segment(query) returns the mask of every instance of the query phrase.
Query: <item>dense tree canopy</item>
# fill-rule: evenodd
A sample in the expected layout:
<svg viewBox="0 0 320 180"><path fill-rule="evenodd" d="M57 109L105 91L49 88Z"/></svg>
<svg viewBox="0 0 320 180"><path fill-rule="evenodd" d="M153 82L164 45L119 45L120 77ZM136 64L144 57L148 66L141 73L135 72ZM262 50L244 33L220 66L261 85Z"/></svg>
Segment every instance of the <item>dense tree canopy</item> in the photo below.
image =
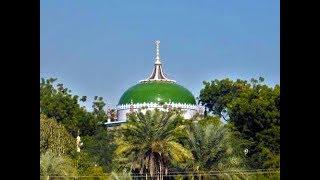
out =
<svg viewBox="0 0 320 180"><path fill-rule="evenodd" d="M102 97L97 96L94 98L93 107L94 110L93 113L86 111L86 108L80 107L79 100L83 102L87 100L87 96L83 96L80 100L78 95L72 95L70 90L62 85L64 84L58 83L55 87L54 84L57 79L54 78L44 79L42 77L40 85L40 109L41 113L46 115L47 117L56 119L59 122L63 123L69 132L75 137L78 135L78 130L83 135L93 135L95 131L98 127L100 123L106 120L106 114L103 109L105 105Z"/></svg>
<svg viewBox="0 0 320 180"><path fill-rule="evenodd" d="M97 129L97 131L94 136L84 136L83 139L84 146L83 147L83 152L90 154L90 159L97 164L98 164L103 167L107 172L112 171L112 167L113 163L112 161L112 157L114 157L114 153L116 146L115 142L113 141L114 137L114 133L112 131L108 131L105 127L101 127Z"/></svg>
<svg viewBox="0 0 320 180"><path fill-rule="evenodd" d="M234 130L239 132L240 136L250 142L247 144L249 151L250 163L252 168L262 168L279 167L280 137L280 87L278 84L273 88L263 84L263 78L259 78L259 80L251 79L250 83L242 80L233 81L228 79L218 80L210 82L204 82L204 87L201 91L199 100L212 114L224 117L228 122L234 126Z"/></svg>
<svg viewBox="0 0 320 180"><path fill-rule="evenodd" d="M50 119L48 118L44 115L40 115L40 154L44 153L49 150L58 155L60 155L71 154L72 150L73 152L76 145L76 143L75 138L72 137L65 128L62 124L58 123L55 119L51 118Z"/></svg>
<svg viewBox="0 0 320 180"><path fill-rule="evenodd" d="M250 88L250 84L249 86L246 81L241 80L237 80L236 83L229 79L225 79L221 80L215 80L210 82L204 81L203 83L205 87L200 91L199 102L206 107L207 110L215 115L222 117L226 120L225 114L227 106L227 104L231 102L233 99L237 97L240 92L245 91L245 90Z"/></svg>
<svg viewBox="0 0 320 180"><path fill-rule="evenodd" d="M157 173L164 174L175 171L195 173L232 170L242 171L249 168L254 169L279 168L280 156L280 86L270 87L262 83L264 78L250 79L252 81L223 79L204 83L204 88L200 91L199 102L206 107L206 116L198 115L191 120L186 120L182 118L180 109L167 109L169 111L149 110L142 109L138 112L132 112L128 117L128 122L115 129L109 130L102 124L108 120L114 121L116 117L116 109L104 110L106 103L102 97L97 96L93 97L92 112L80 105L88 100L87 96L80 96L72 94L70 90L53 78L48 79L41 79L40 86L40 156L41 175L45 176L56 175L105 176L112 173L111 178L118 178L123 175L130 179L130 173L137 173L161 176ZM77 135L81 136L81 152L76 152L76 139ZM228 173L225 178L231 178ZM238 174L232 177L239 178ZM225 120L223 124L221 118ZM166 105L162 104L165 109ZM224 177L216 176L223 179Z"/></svg>
<svg viewBox="0 0 320 180"><path fill-rule="evenodd" d="M77 174L77 170L72 159L66 156L60 156L50 150L49 150L40 155L40 175L43 176L76 176Z"/></svg>
<svg viewBox="0 0 320 180"><path fill-rule="evenodd" d="M41 114L40 123L40 152L43 158L47 157L51 157L58 162L66 160L69 162L70 158L73 162L74 168L78 169L78 174L83 175L101 175L112 170L112 156L115 148L113 144L113 137L111 132L107 132L107 129L101 125L107 118L106 112L104 110L105 103L102 97L96 96L94 99L92 107L94 111L90 112L79 104L87 100L87 96L83 96L79 99L79 95L73 95L69 89L64 87L62 83L56 83L56 78L43 79L42 77L40 84L40 110ZM76 138L79 134L82 138L83 147L82 145L81 152L76 152Z"/></svg>

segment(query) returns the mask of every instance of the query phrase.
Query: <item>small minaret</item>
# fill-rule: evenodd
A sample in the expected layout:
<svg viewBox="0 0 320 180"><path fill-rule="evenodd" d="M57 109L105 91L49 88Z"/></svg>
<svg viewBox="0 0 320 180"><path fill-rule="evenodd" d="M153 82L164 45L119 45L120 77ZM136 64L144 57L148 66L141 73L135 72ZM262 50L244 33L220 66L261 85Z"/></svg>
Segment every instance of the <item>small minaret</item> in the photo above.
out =
<svg viewBox="0 0 320 180"><path fill-rule="evenodd" d="M174 80L172 80L166 77L163 71L160 56L160 42L158 39L156 42L155 40L156 48L156 55L154 67L153 71L150 76L146 79L145 80L141 80L140 82L157 81L162 81L173 82L177 82Z"/></svg>
<svg viewBox="0 0 320 180"><path fill-rule="evenodd" d="M79 135L79 129L78 131L78 135L76 139L76 146L77 152L80 152L81 151L80 148L83 144L81 141L81 139Z"/></svg>

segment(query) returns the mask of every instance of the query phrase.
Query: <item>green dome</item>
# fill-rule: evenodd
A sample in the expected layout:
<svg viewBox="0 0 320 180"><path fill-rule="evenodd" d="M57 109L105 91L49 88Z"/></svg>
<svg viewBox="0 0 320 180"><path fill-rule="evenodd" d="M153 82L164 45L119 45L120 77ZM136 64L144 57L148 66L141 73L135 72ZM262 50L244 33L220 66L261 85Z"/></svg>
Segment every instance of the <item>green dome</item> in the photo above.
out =
<svg viewBox="0 0 320 180"><path fill-rule="evenodd" d="M166 103L170 102L175 103L184 103L189 104L196 105L196 101L194 97L191 92L182 86L175 83L170 82L152 81L148 81L150 82L145 82L137 84L133 86L126 91L124 93L121 97L119 101L118 105L129 104L132 102L133 104L140 103L149 103L154 102L152 103L162 102Z"/></svg>

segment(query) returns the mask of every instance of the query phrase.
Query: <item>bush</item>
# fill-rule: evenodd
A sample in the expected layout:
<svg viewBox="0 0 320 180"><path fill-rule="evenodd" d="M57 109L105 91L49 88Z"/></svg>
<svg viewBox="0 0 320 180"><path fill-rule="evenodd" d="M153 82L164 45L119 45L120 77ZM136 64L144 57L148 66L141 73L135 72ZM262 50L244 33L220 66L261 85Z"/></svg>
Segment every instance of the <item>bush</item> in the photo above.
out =
<svg viewBox="0 0 320 180"><path fill-rule="evenodd" d="M73 163L73 162L69 157L65 156L60 156L49 150L41 155L40 158L40 175L43 176L75 176L77 175L77 171L76 167Z"/></svg>

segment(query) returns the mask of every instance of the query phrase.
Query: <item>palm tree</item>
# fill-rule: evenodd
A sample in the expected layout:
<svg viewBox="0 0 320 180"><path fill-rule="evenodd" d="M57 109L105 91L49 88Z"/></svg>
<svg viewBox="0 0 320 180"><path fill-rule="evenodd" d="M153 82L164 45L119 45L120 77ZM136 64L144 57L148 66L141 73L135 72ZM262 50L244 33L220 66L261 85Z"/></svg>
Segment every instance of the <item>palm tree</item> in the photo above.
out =
<svg viewBox="0 0 320 180"><path fill-rule="evenodd" d="M50 179L50 176L76 176L77 174L77 170L73 163L71 159L65 156L60 156L54 153L50 150L48 150L40 156L40 176L42 176L42 178L49 179Z"/></svg>
<svg viewBox="0 0 320 180"><path fill-rule="evenodd" d="M128 121L120 131L117 141L118 147L115 154L119 155L119 159L122 159L122 164L126 162L132 172L146 173L146 177L148 174L152 177L156 174L161 178L162 174L167 174L169 165L174 162L179 163L186 163L187 159L192 159L192 153L178 142L178 134L182 129L181 123L183 119L180 115L179 111L175 109L166 112L155 109L154 111L147 110L146 113L139 112L130 114Z"/></svg>
<svg viewBox="0 0 320 180"><path fill-rule="evenodd" d="M235 144L235 140L231 133L226 126L221 123L216 121L212 121L212 119L205 119L198 122L193 122L189 123L186 127L187 131L186 135L186 139L183 144L188 148L189 148L193 155L194 161L190 163L188 167L189 171L197 172L199 174L205 174L208 172L213 171L217 172L229 170L235 171L239 171L240 164L242 164L242 159L237 152Z"/></svg>

